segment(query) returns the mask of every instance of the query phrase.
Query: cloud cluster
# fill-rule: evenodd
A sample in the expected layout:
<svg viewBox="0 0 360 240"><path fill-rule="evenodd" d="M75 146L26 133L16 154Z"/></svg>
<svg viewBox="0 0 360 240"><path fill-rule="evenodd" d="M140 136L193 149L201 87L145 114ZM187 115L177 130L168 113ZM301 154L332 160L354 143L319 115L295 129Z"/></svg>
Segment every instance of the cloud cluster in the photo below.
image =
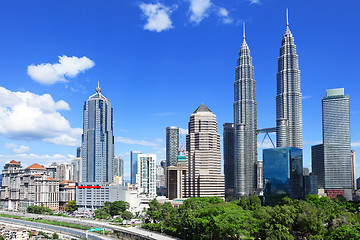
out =
<svg viewBox="0 0 360 240"><path fill-rule="evenodd" d="M0 94L2 97L2 101L0 101L0 134L12 139L27 140L41 140L61 145L72 146L77 146L81 143L79 139L83 130L79 128L71 128L69 122L57 111L66 110L70 110L69 104L62 100L55 102L50 94L39 95L29 92L13 92L2 87L0 87ZM17 150L20 151L24 151L24 148ZM6 147L11 148L11 144Z"/></svg>
<svg viewBox="0 0 360 240"><path fill-rule="evenodd" d="M233 22L232 18L229 17L229 13L228 10L224 9L226 8L220 7L218 10L218 15L221 19L224 24L229 24Z"/></svg>
<svg viewBox="0 0 360 240"><path fill-rule="evenodd" d="M147 19L147 23L144 25L144 29L146 30L159 32L170 29L173 27L172 22L170 18L170 14L172 13L172 10L161 3L151 4L142 3L141 5L140 3L140 8L143 12Z"/></svg>
<svg viewBox="0 0 360 240"><path fill-rule="evenodd" d="M260 4L260 0L249 0L251 4Z"/></svg>
<svg viewBox="0 0 360 240"><path fill-rule="evenodd" d="M69 57L64 55L59 57L59 63L52 64L48 63L43 63L39 65L32 65L28 66L27 72L30 77L34 80L42 84L54 84L58 82L67 82L66 77L70 78L74 78L79 74L93 67L95 64L94 62L85 56L80 58L76 57L77 56Z"/></svg>
<svg viewBox="0 0 360 240"><path fill-rule="evenodd" d="M158 146L158 143L152 141L140 140L133 139L119 136L120 137L116 137L115 140L117 142L128 144L138 145L147 146L154 146L152 147Z"/></svg>
<svg viewBox="0 0 360 240"><path fill-rule="evenodd" d="M200 23L203 19L209 15L209 11L212 4L210 0L188 0L190 3L190 9L189 7L190 15L190 21L196 23L196 24Z"/></svg>
<svg viewBox="0 0 360 240"><path fill-rule="evenodd" d="M23 153L19 154L11 154L7 155L3 154L0 154L0 164L4 164L12 160L15 160L21 163L22 166L25 167L29 166L34 163L38 163L45 166L50 164L54 162L62 163L63 162L70 162L73 158L74 160L75 156L70 154L66 155L61 154L47 155L48 154L44 155L30 154Z"/></svg>
<svg viewBox="0 0 360 240"><path fill-rule="evenodd" d="M141 3L139 6L143 13L147 19L147 23L143 26L145 30L160 32L173 28L173 25L170 17L174 9L176 9L178 5L173 5L173 7L168 7L163 4L159 3L151 3L149 4L145 3ZM190 4L189 7L189 21L197 25L207 17L209 17L211 13L215 13L220 19L223 24L229 24L233 22L233 19L229 15L229 13L227 9L223 7L220 7L212 3L211 0L182 0ZM259 1L257 0L253 0L254 2Z"/></svg>
<svg viewBox="0 0 360 240"><path fill-rule="evenodd" d="M22 145L19 147L15 144L11 143L7 143L5 146L5 148L12 148L12 152L14 153L23 154L21 153L26 153L30 152L30 147Z"/></svg>

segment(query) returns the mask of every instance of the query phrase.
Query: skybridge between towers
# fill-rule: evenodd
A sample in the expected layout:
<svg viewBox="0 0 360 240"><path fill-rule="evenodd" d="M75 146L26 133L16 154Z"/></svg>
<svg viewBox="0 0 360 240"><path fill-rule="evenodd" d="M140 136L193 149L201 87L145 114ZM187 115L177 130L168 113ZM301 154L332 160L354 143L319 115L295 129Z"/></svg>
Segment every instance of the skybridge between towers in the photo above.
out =
<svg viewBox="0 0 360 240"><path fill-rule="evenodd" d="M275 146L269 134L270 133L276 133L276 127L271 127L273 128L269 128L257 129L256 132L257 135L261 134L265 134L263 139L260 145L260 147L261 147L267 135L270 140L274 148L275 148Z"/></svg>

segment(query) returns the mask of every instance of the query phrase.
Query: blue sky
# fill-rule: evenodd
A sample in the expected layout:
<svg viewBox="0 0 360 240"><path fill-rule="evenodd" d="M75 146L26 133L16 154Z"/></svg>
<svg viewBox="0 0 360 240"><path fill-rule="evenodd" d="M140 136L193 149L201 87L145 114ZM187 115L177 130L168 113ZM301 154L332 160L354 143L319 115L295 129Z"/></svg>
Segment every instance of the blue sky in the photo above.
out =
<svg viewBox="0 0 360 240"><path fill-rule="evenodd" d="M330 0L309 1L261 0L165 0L161 1L99 0L44 0L24 1L2 0L0 4L0 90L2 97L0 104L0 166L12 159L21 161L25 167L34 162L45 164L53 162L69 162L75 155L82 131L83 103L94 93L98 80L103 93L113 104L114 118L115 154L124 157L126 178L129 174L129 151L134 150L157 154L159 160L165 159L165 127L178 126L186 130L190 115L202 102L217 115L218 131L222 136L222 124L233 121L233 87L236 61L242 40L242 22L246 21L246 35L253 59L257 91L258 115L258 128L275 127L275 105L277 60L286 22L285 11L289 7L290 28L294 36L300 63L303 99L304 167L310 167L310 146L322 142L321 115L321 99L325 94L326 89L343 87L350 96L351 114L351 138L354 150L360 151L360 128L359 61L360 46L359 18L360 2L355 0L342 2ZM263 147L270 146L267 140Z"/></svg>

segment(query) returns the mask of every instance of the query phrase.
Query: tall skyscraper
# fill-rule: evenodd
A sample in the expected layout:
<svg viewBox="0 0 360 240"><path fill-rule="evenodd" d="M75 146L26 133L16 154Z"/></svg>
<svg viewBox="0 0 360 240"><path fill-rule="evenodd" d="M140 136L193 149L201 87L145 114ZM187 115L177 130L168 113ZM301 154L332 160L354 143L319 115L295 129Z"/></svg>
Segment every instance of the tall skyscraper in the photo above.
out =
<svg viewBox="0 0 360 240"><path fill-rule="evenodd" d="M226 123L222 126L224 127L223 132L223 144L224 164L225 186L225 198L234 197L234 188L235 186L234 171L234 124L232 123Z"/></svg>
<svg viewBox="0 0 360 240"><path fill-rule="evenodd" d="M154 154L138 154L138 168L137 181L138 185L141 190L142 193L145 193L150 195L151 196L156 196L156 155Z"/></svg>
<svg viewBox="0 0 360 240"><path fill-rule="evenodd" d="M124 163L123 158L119 156L115 156L114 159L114 164L113 168L114 170L114 174L112 175L116 176L120 176L124 177Z"/></svg>
<svg viewBox="0 0 360 240"><path fill-rule="evenodd" d="M188 168L185 193L186 197L202 197L213 196L224 197L225 193L224 182L224 176L221 172L220 136L217 132L217 126L216 115L211 112L204 104L201 104L190 117L189 128L188 126L189 132L186 137L186 144L188 164Z"/></svg>
<svg viewBox="0 0 360 240"><path fill-rule="evenodd" d="M312 150L324 151L321 153L313 153L312 165L313 167L313 174L318 176L318 182L320 186L324 188L328 196L335 197L339 194L344 195L348 200L352 198L352 174L351 153L350 130L349 95L344 95L344 91L343 87L338 89L331 89L326 91L326 96L322 100L323 145L313 146Z"/></svg>
<svg viewBox="0 0 360 240"><path fill-rule="evenodd" d="M136 175L138 172L138 155L142 153L141 151L131 151L130 154L130 163L131 167L130 176L130 182L131 184L135 184L136 182Z"/></svg>
<svg viewBox="0 0 360 240"><path fill-rule="evenodd" d="M174 126L170 127L167 127L166 130L166 166L176 166L177 162L177 158L179 150L179 127L175 127Z"/></svg>
<svg viewBox="0 0 360 240"><path fill-rule="evenodd" d="M82 156L82 182L113 182L113 166L114 148L113 125L113 111L112 106L108 99L101 94L101 88L98 86L94 95L90 96L84 105L84 113L82 143L81 158Z"/></svg>
<svg viewBox="0 0 360 240"><path fill-rule="evenodd" d="M300 86L300 73L298 61L298 56L296 52L296 46L294 43L294 38L289 28L288 17L288 11L287 14L287 20L286 29L281 43L280 54L278 61L277 85L276 108L276 112L277 130L276 134L277 142L277 147L294 147L302 149L302 96Z"/></svg>
<svg viewBox="0 0 360 240"><path fill-rule="evenodd" d="M252 64L252 58L250 55L250 50L245 39L245 25L244 30L243 40L237 61L237 66L235 70L234 99L234 126L235 130L234 145L235 171L235 196L247 196L253 194L256 187L255 165L257 161L257 136L256 132L257 126L257 113L256 90L256 83L254 79L254 68Z"/></svg>

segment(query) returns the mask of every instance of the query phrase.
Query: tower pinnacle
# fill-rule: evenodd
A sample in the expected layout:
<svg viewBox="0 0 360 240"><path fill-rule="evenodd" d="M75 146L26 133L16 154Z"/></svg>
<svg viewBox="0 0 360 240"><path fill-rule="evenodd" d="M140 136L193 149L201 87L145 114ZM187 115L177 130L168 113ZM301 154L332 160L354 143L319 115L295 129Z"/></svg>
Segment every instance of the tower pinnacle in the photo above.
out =
<svg viewBox="0 0 360 240"><path fill-rule="evenodd" d="M243 39L245 39L245 22L243 22Z"/></svg>
<svg viewBox="0 0 360 240"><path fill-rule="evenodd" d="M96 92L99 93L101 92L101 88L99 86L99 82L98 80L98 85L96 89Z"/></svg>
<svg viewBox="0 0 360 240"><path fill-rule="evenodd" d="M286 10L286 22L287 20L286 26L289 26L288 13L288 7Z"/></svg>

